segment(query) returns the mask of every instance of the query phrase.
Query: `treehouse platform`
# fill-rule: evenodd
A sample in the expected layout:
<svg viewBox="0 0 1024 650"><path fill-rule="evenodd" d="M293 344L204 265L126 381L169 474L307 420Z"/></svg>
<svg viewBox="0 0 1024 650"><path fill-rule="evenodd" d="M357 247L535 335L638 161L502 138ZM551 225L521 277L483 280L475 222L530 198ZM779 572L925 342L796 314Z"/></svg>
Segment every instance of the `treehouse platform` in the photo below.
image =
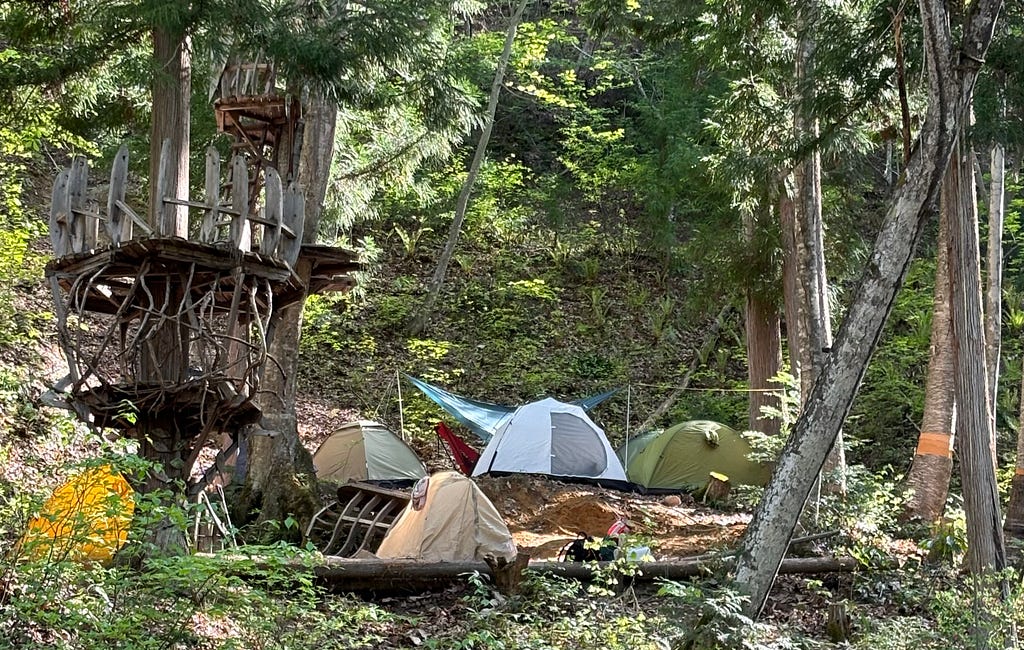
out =
<svg viewBox="0 0 1024 650"><path fill-rule="evenodd" d="M258 398L263 368L273 362L267 350L281 311L313 292L344 291L354 287L353 272L360 268L354 253L343 248L301 244L305 213L302 195L295 183L284 185L275 169L267 168L254 210L245 156L233 156L226 183L221 180L219 155L212 149L207 151L206 196L197 201L164 196L162 182L156 184L161 199L144 221L126 200L127 151L123 148L115 159L105 211L88 199L88 167L81 157L55 179L49 232L55 256L45 268L55 306L58 338L69 367L64 396L69 407L94 426L117 428L154 446L154 456L181 460L186 472L196 460L199 450L217 431L237 436L242 428L260 421Z"/></svg>

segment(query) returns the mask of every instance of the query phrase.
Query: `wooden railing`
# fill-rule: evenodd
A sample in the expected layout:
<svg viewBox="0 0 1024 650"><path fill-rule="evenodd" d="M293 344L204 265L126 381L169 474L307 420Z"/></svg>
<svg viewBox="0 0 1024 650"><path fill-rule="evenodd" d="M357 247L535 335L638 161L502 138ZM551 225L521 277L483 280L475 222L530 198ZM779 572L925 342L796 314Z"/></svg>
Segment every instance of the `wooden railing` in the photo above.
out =
<svg viewBox="0 0 1024 650"><path fill-rule="evenodd" d="M55 257L82 253L107 245L117 246L128 239L144 237L172 237L175 233L163 232L162 224L175 223L171 215L184 207L187 213L189 239L277 258L294 267L300 251L304 221L304 200L299 187L293 182L284 187L278 171L266 168L261 208L256 212L250 212L249 183L246 160L239 154L231 159L229 174L230 182L222 185L220 154L212 146L206 150L205 195L202 201L185 200L166 195L167 184L161 176L156 185L159 199L157 225L151 224L127 203L128 151L123 145L114 159L105 211L95 202L87 201L88 164L84 156L75 157L71 166L59 173L54 183L49 228ZM165 141L161 159L167 158L169 148ZM168 169L169 165L160 164L160 170Z"/></svg>

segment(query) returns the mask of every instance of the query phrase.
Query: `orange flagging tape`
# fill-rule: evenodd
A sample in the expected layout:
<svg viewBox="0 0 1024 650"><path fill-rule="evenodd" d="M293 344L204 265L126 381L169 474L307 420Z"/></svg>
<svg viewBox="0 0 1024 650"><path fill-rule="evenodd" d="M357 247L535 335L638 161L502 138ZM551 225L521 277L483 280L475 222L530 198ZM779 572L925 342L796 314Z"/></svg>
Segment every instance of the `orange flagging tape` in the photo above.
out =
<svg viewBox="0 0 1024 650"><path fill-rule="evenodd" d="M1024 468L1020 467L1015 468L1015 476L1019 476L1024 475Z"/></svg>
<svg viewBox="0 0 1024 650"><path fill-rule="evenodd" d="M952 457L953 437L947 433L921 432L919 441L916 451L916 455L933 455L945 457Z"/></svg>

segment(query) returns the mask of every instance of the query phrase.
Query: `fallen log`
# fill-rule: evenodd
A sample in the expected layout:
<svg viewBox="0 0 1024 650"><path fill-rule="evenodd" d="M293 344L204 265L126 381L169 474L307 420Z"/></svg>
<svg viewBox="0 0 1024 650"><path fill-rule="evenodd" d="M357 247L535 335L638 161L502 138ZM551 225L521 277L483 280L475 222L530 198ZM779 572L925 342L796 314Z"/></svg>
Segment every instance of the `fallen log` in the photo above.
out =
<svg viewBox="0 0 1024 650"><path fill-rule="evenodd" d="M443 588L460 581L475 573L495 579L494 570L484 561L456 562L424 562L413 560L389 560L326 556L314 561L296 559L277 564L262 561L259 557L247 556L236 553L215 555L202 553L197 555L216 558L226 563L226 572L243 576L271 571L300 573L311 572L318 583L338 592L415 593ZM734 557L718 557L698 556L669 561L641 562L634 565L639 572L631 578L635 582L647 582L659 579L677 580L709 574L724 565L732 565ZM540 561L527 563L525 570L536 574L588 581L612 569L611 562L575 563L571 562ZM812 574L856 571L862 566L852 557L785 558L778 572L785 574ZM514 562L504 565L504 569L521 564ZM501 580L511 580L511 576L503 575Z"/></svg>
<svg viewBox="0 0 1024 650"><path fill-rule="evenodd" d="M446 585L459 580L468 574L477 573L494 577L490 568L485 562L435 562L364 560L325 557L323 562L312 567L318 581L337 591L419 591ZM632 578L637 582L651 581L657 578L676 580L708 574L722 564L703 560L683 560L662 562L642 562L635 565L640 572ZM856 571L860 565L853 557L790 558L783 561L780 573L807 574ZM608 570L611 563L530 562L525 570L541 575L550 575L587 581Z"/></svg>

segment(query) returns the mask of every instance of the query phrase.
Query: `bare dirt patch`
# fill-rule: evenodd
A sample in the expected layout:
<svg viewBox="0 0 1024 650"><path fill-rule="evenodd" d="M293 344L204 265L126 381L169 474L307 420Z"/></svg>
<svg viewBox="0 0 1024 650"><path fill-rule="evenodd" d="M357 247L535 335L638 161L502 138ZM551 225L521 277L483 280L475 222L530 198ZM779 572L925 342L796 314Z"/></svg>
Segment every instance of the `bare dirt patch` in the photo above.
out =
<svg viewBox="0 0 1024 650"><path fill-rule="evenodd" d="M517 544L535 559L554 559L562 548L581 532L600 539L619 516L626 516L633 524L637 541L650 546L657 560L690 556L735 546L750 519L747 513L721 512L696 503L687 495L681 495L681 505L669 506L663 504L664 495L645 495L622 492L588 485L562 483L541 476L480 477L477 482L503 516Z"/></svg>

